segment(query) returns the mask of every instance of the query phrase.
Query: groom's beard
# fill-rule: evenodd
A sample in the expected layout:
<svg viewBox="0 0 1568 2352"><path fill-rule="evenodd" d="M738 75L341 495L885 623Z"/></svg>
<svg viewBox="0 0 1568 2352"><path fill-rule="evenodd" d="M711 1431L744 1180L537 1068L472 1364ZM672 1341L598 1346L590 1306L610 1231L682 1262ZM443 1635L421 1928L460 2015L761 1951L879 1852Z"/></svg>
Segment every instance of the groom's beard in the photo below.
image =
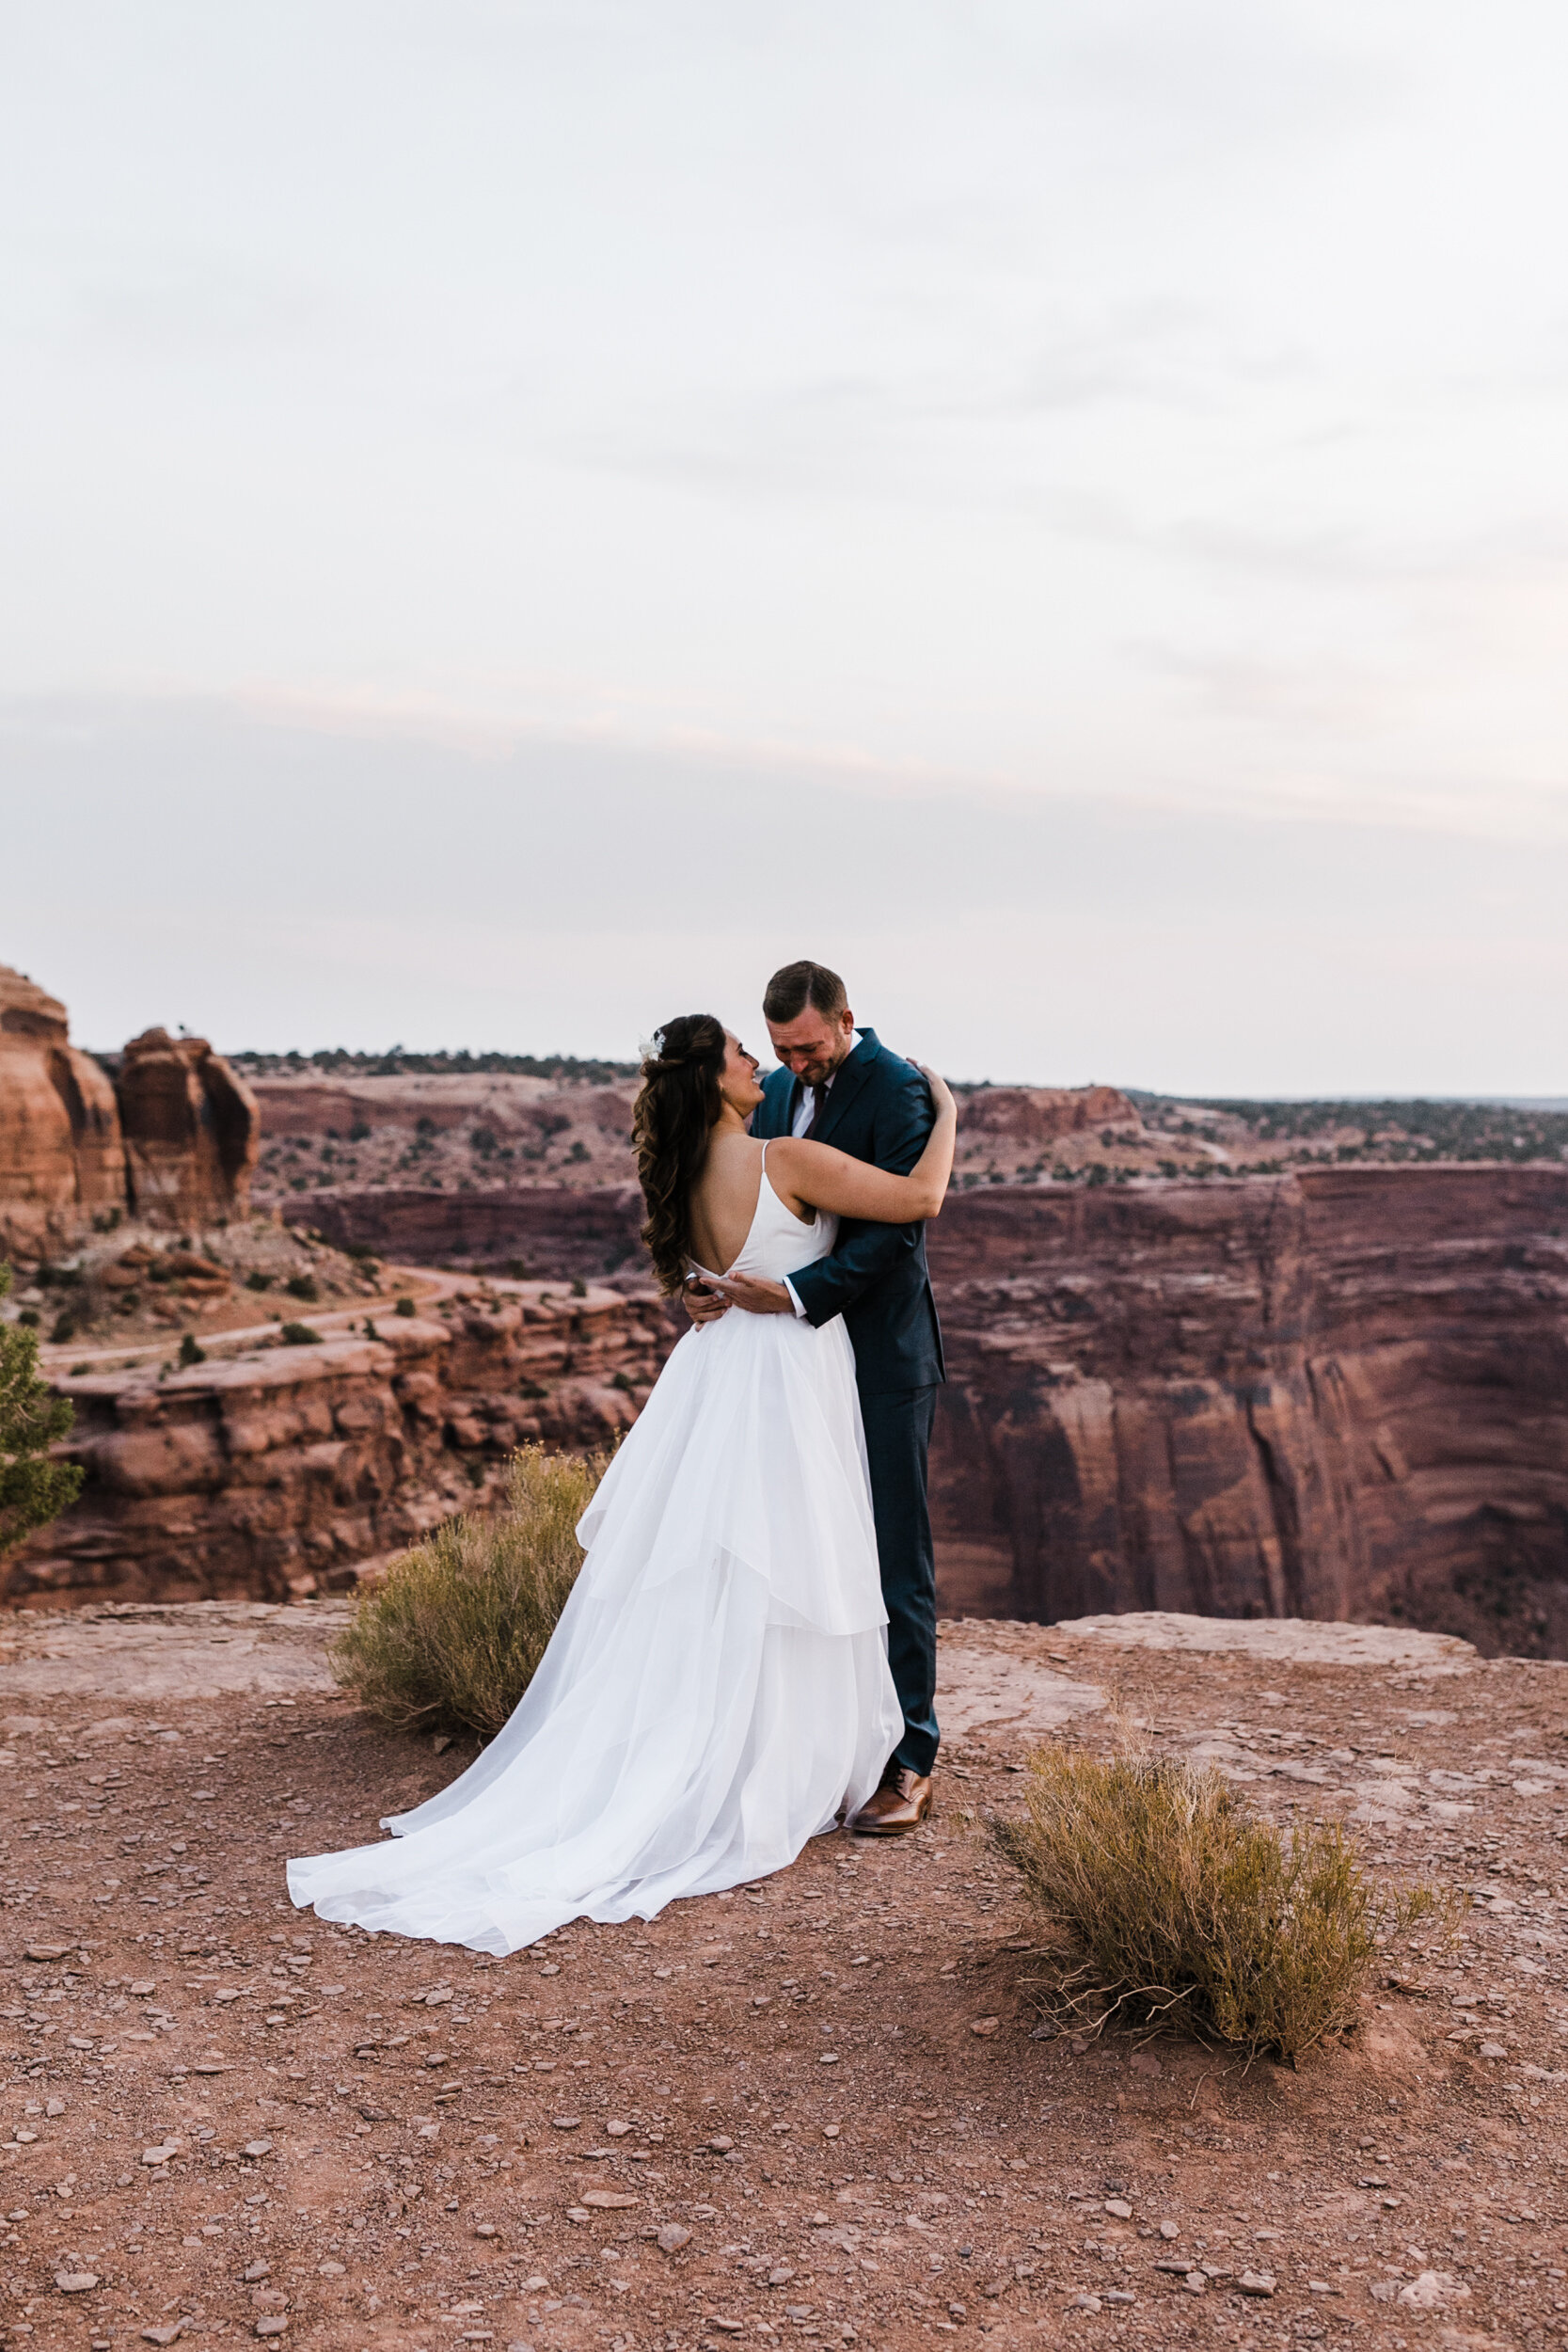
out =
<svg viewBox="0 0 1568 2352"><path fill-rule="evenodd" d="M796 1082L801 1086L816 1089L832 1080L844 1065L848 1057L848 1048L834 1061L818 1060L795 1073Z"/></svg>

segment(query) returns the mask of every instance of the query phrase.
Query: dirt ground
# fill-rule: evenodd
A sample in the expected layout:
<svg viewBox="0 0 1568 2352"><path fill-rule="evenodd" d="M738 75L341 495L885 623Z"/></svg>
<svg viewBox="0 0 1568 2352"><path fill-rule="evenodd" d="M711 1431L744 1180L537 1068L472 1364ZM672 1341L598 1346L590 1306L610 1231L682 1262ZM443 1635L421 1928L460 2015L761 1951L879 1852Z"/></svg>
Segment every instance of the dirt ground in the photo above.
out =
<svg viewBox="0 0 1568 2352"><path fill-rule="evenodd" d="M329 1690L319 1663L330 1606L282 1611L134 1612L9 1624L0 1794L4 1813L0 2333L13 2346L126 2347L258 2336L330 2352L468 2344L631 2352L803 2339L877 2348L976 2334L997 2344L1480 2346L1533 2344L1568 2328L1561 2131L1568 1671L1406 1642L1356 1659L1124 1645L1112 1628L944 1627L950 1739L932 1825L897 1843L826 1837L772 1881L622 1927L581 1924L504 1962L329 1928L286 1903L284 1856L374 1837L378 1815L433 1793L467 1758L377 1732ZM1209 1754L1279 1819L1348 1813L1381 1867L1474 1890L1458 1942L1401 1955L1347 2045L1289 2073L1167 2041L1044 2039L1019 1980L1030 1965L1012 1890L974 1834L978 1812L1016 1801L1023 1755L1042 1736L1098 1744L1131 1736Z"/></svg>

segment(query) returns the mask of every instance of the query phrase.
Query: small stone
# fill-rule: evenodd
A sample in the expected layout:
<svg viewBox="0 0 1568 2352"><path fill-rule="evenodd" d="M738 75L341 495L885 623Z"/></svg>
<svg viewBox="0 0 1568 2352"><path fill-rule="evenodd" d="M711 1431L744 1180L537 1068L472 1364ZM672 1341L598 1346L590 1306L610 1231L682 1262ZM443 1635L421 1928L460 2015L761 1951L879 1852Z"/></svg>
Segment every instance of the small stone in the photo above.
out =
<svg viewBox="0 0 1568 2352"><path fill-rule="evenodd" d="M733 2138L722 2135L711 2137L706 2144L709 2149L725 2154L732 2150L735 2144Z"/></svg>
<svg viewBox="0 0 1568 2352"><path fill-rule="evenodd" d="M1132 2208L1125 2199L1114 2197L1105 2200L1103 2209L1106 2214L1118 2219L1129 2220L1132 2216Z"/></svg>
<svg viewBox="0 0 1568 2352"><path fill-rule="evenodd" d="M497 2225L487 2222L483 2222L476 2225L474 2232L475 2236L485 2239L494 2238L497 2234Z"/></svg>
<svg viewBox="0 0 1568 2352"><path fill-rule="evenodd" d="M560 1964L546 1961L542 1965L539 1972L543 1976L550 1977L559 1975L561 1971Z"/></svg>
<svg viewBox="0 0 1568 2352"><path fill-rule="evenodd" d="M1190 2270L1185 2274L1182 2284L1187 2291L1196 2294L1206 2293L1208 2282L1201 2270Z"/></svg>
<svg viewBox="0 0 1568 2352"><path fill-rule="evenodd" d="M673 2253L690 2242L692 2233L680 2224L672 2222L661 2225L657 2233L657 2242L660 2249L667 2253Z"/></svg>
<svg viewBox="0 0 1568 2352"><path fill-rule="evenodd" d="M835 2139L839 2137L841 2128L837 2123L822 2126L822 2136L825 2139L832 2140Z"/></svg>
<svg viewBox="0 0 1568 2352"><path fill-rule="evenodd" d="M579 2128L580 2119L575 2116L551 2118L552 2127L561 2131L572 2131Z"/></svg>
<svg viewBox="0 0 1568 2352"><path fill-rule="evenodd" d="M1381 2302L1392 2302L1398 2291L1398 2280L1393 2279L1383 2279L1370 2282L1369 2291L1372 2299Z"/></svg>
<svg viewBox="0 0 1568 2352"><path fill-rule="evenodd" d="M451 1989L438 1987L431 1991L423 1996L424 2005L434 2007L451 2003L454 1997Z"/></svg>
<svg viewBox="0 0 1568 2352"><path fill-rule="evenodd" d="M1236 2281L1237 2290L1246 2296L1259 2297L1270 2297L1275 2293L1275 2280L1272 2274L1244 2270L1239 2276Z"/></svg>
<svg viewBox="0 0 1568 2352"><path fill-rule="evenodd" d="M183 2332L186 2323L182 2320L165 2326L150 2326L141 2330L141 2340L159 2346L172 2345Z"/></svg>
<svg viewBox="0 0 1568 2352"><path fill-rule="evenodd" d="M245 2144L244 2153L246 2157L258 2160L271 2152L274 2142L269 2138L260 2138Z"/></svg>
<svg viewBox="0 0 1568 2352"><path fill-rule="evenodd" d="M278 2314L262 2316L256 2322L254 2332L258 2337L264 2338L277 2337L284 2333L288 2324L285 2316Z"/></svg>
<svg viewBox="0 0 1568 2352"><path fill-rule="evenodd" d="M831 2052L820 2053L818 2063L825 2065L835 2065L839 2062L838 2054Z"/></svg>
<svg viewBox="0 0 1568 2352"><path fill-rule="evenodd" d="M1505 2045L1492 2041L1486 2041L1479 2045L1479 2056L1489 2060L1505 2060L1508 2054Z"/></svg>
<svg viewBox="0 0 1568 2352"><path fill-rule="evenodd" d="M271 2275L271 2264L263 2260L253 2264L244 2270L242 2277L243 2282L252 2284L264 2280Z"/></svg>
<svg viewBox="0 0 1568 2352"><path fill-rule="evenodd" d="M24 1956L29 1962L45 1963L56 1962L64 1958L71 1947L64 1945L30 1944L24 1947Z"/></svg>
<svg viewBox="0 0 1568 2352"><path fill-rule="evenodd" d="M594 2189L584 2193L581 2201L584 2206L594 2210L605 2211L629 2209L639 2204L641 2200L633 2195L604 2189Z"/></svg>
<svg viewBox="0 0 1568 2352"><path fill-rule="evenodd" d="M991 2038L998 2032L1001 2021L998 2016L986 2016L971 2022L970 2028L972 2035L980 2038Z"/></svg>
<svg viewBox="0 0 1568 2352"><path fill-rule="evenodd" d="M609 2137L617 2137L626 2136L631 2130L631 2125L624 2121L609 2121L605 2127Z"/></svg>
<svg viewBox="0 0 1568 2352"><path fill-rule="evenodd" d="M548 2279L543 2274L534 2274L522 2283L521 2293L539 2293L547 2291L549 2283Z"/></svg>
<svg viewBox="0 0 1568 2352"><path fill-rule="evenodd" d="M1446 2299L1468 2299L1471 2290L1449 2274L1423 2268L1415 2280L1400 2289L1397 2298L1400 2304L1418 2310L1434 2310Z"/></svg>
<svg viewBox="0 0 1568 2352"><path fill-rule="evenodd" d="M589 2221L592 2217L590 2212L584 2207L578 2205L566 2207L566 2218L579 2225Z"/></svg>
<svg viewBox="0 0 1568 2352"><path fill-rule="evenodd" d="M63 2271L55 2275L55 2284L63 2294L77 2294L91 2290L100 2283L99 2275L88 2271Z"/></svg>
<svg viewBox="0 0 1568 2352"><path fill-rule="evenodd" d="M786 2284L797 2275L792 2267L785 2265L775 2268L768 2274L768 2285L776 2287Z"/></svg>
<svg viewBox="0 0 1568 2352"><path fill-rule="evenodd" d="M144 2150L139 2160L145 2166L161 2166L166 2164L180 2150L181 2142L176 2138Z"/></svg>
<svg viewBox="0 0 1568 2352"><path fill-rule="evenodd" d="M1176 2240L1180 2233L1179 2225L1173 2220L1166 2218L1159 2222L1159 2233L1162 2238L1168 2241Z"/></svg>
<svg viewBox="0 0 1568 2352"><path fill-rule="evenodd" d="M130 1994L135 1997L147 1997L156 1991L156 1981L144 1979L132 1982L128 1988Z"/></svg>
<svg viewBox="0 0 1568 2352"><path fill-rule="evenodd" d="M318 2275L327 2278L345 2276L345 2265L336 2261L328 2260L318 2265Z"/></svg>
<svg viewBox="0 0 1568 2352"><path fill-rule="evenodd" d="M51 2098L46 2102L45 2114L49 2119L55 2119L66 2113L66 2103L58 2098Z"/></svg>
<svg viewBox="0 0 1568 2352"><path fill-rule="evenodd" d="M1101 2298L1097 2296L1085 2292L1069 2298L1066 2307L1069 2311L1080 2311L1092 2313L1100 2312L1102 2308Z"/></svg>

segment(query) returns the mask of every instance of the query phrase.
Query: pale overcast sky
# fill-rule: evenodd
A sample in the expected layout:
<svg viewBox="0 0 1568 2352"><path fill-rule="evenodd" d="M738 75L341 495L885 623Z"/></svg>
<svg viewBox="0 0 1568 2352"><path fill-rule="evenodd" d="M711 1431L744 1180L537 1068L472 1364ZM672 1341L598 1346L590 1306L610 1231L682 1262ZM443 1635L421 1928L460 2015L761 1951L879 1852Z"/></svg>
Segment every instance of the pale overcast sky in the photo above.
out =
<svg viewBox="0 0 1568 2352"><path fill-rule="evenodd" d="M0 953L69 999L81 1038L105 1047L154 1019L241 1044L468 1045L626 1053L659 1017L706 1004L755 1037L761 980L787 954L838 962L863 1019L954 1073L1221 1091L1568 1091L1568 15L1543 0L1058 0L751 5L749 0L187 0L0 4Z"/></svg>

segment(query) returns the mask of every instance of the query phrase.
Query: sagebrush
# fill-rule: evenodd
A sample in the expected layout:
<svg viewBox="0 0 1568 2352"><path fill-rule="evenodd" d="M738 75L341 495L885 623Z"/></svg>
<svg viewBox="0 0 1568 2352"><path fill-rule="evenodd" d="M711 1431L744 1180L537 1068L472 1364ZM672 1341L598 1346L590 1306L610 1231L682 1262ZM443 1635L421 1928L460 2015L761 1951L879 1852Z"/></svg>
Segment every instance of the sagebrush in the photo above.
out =
<svg viewBox="0 0 1568 2352"><path fill-rule="evenodd" d="M550 1454L537 1445L523 1448L512 1458L505 1508L493 1518L453 1518L395 1562L381 1583L361 1600L352 1623L330 1649L335 1678L371 1713L392 1727L492 1735L503 1726L532 1677L575 1583L583 1555L574 1531L609 1463L606 1455Z"/></svg>
<svg viewBox="0 0 1568 2352"><path fill-rule="evenodd" d="M1048 1972L1029 1984L1037 2002L1064 2025L1163 2024L1254 2055L1290 2061L1353 2025L1380 1945L1438 1907L1431 1888L1393 1889L1370 1878L1354 1841L1336 1824L1308 1824L1283 1833L1252 1812L1214 1770L1128 1755L1101 1759L1046 1749L1032 1758L1023 1818L990 1820L990 1842L1015 1869L1041 1927Z"/></svg>

